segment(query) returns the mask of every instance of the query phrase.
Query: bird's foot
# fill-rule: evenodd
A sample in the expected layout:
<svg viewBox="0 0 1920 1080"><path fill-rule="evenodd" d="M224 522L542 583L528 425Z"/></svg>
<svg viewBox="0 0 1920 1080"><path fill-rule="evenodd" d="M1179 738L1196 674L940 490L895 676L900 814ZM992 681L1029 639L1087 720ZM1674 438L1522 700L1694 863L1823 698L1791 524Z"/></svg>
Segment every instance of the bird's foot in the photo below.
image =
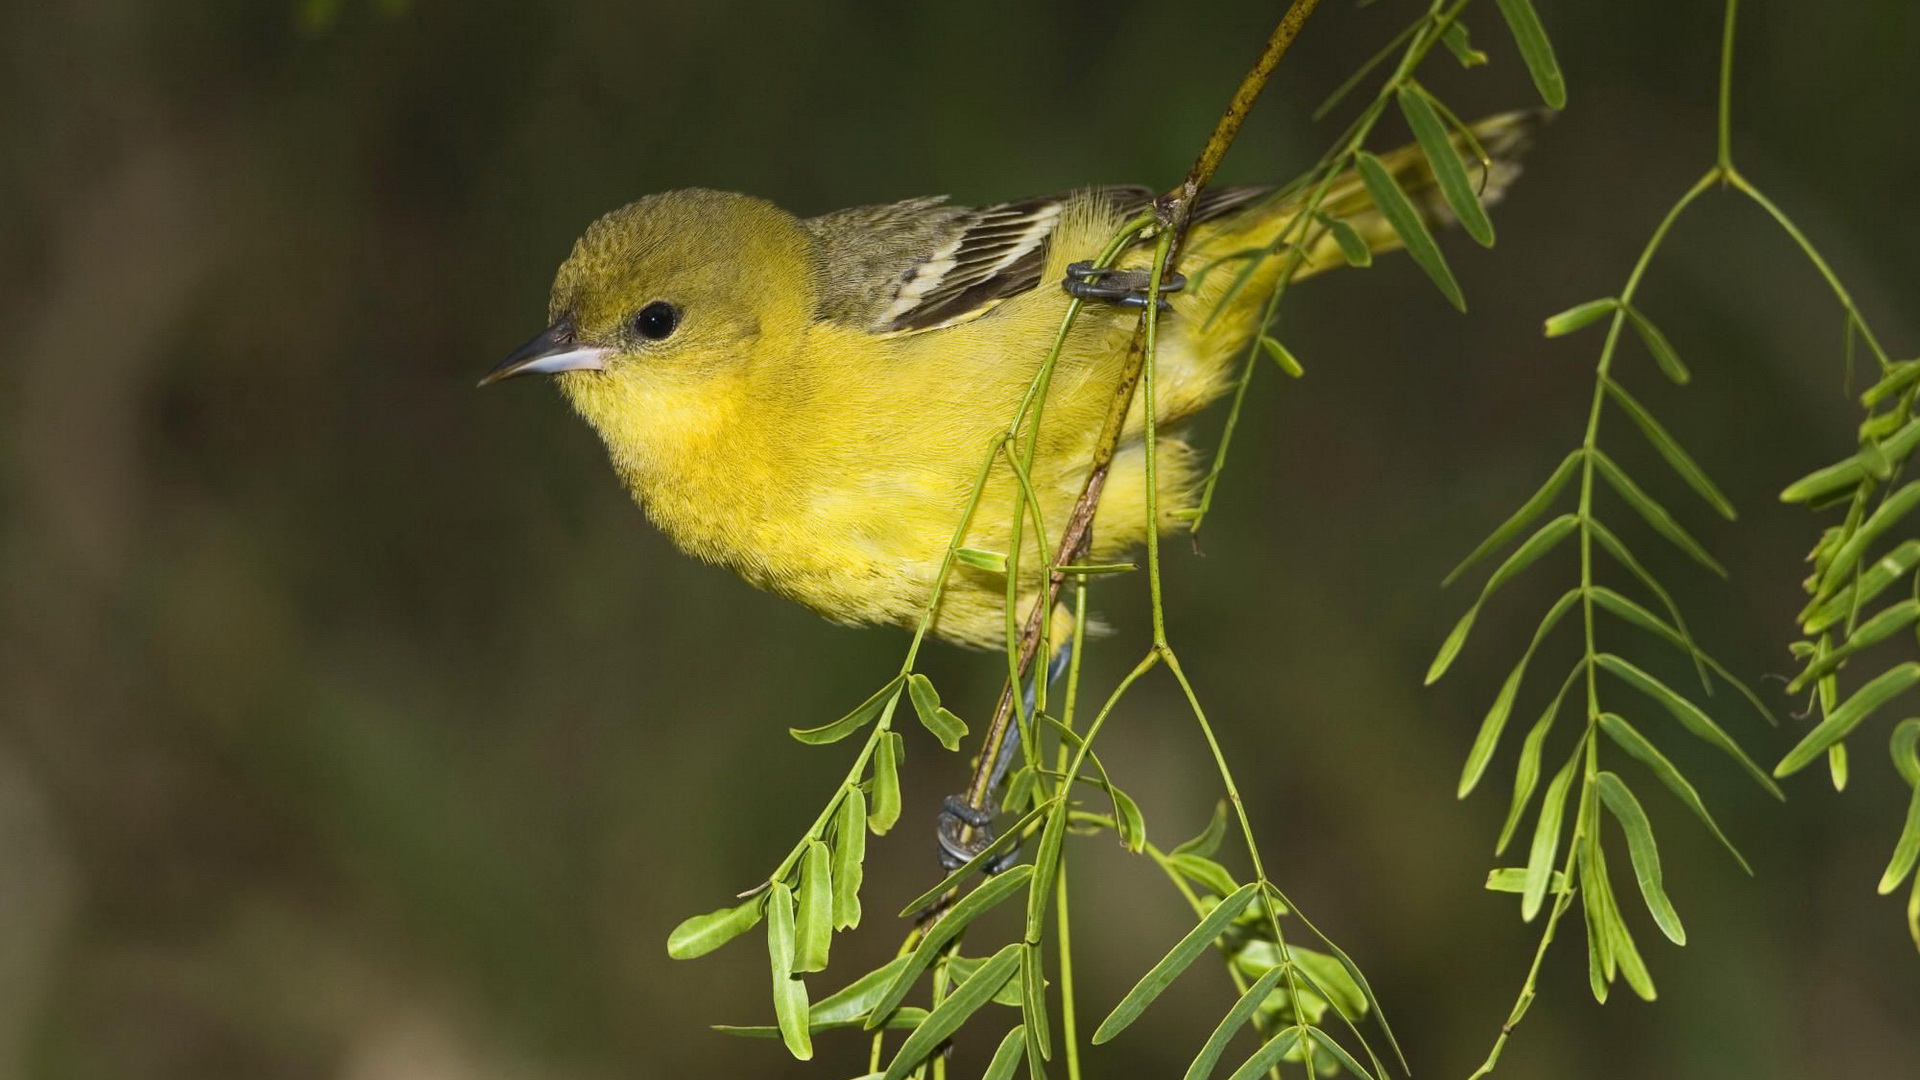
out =
<svg viewBox="0 0 1920 1080"><path fill-rule="evenodd" d="M1098 300L1126 307L1144 308L1151 284L1151 274L1148 269L1138 268L1095 267L1090 261L1079 261L1069 265L1062 286L1067 293L1082 300ZM1171 310L1171 304L1163 294L1179 291L1185 287L1186 279L1182 274L1170 273L1161 280L1159 306L1162 311Z"/></svg>
<svg viewBox="0 0 1920 1080"><path fill-rule="evenodd" d="M967 864L994 843L996 837L991 827L996 811L991 807L974 807L962 795L950 795L945 800L938 817L937 834L941 866L950 872ZM984 869L990 874L997 874L1013 866L1021 854L1017 844L988 861Z"/></svg>

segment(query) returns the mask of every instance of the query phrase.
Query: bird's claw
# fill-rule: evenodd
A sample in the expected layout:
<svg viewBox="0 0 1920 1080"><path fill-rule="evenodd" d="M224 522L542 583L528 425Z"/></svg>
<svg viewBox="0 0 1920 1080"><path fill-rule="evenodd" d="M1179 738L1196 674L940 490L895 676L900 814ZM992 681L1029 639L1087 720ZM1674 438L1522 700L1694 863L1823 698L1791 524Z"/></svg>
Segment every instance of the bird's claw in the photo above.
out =
<svg viewBox="0 0 1920 1080"><path fill-rule="evenodd" d="M991 825L996 811L991 807L974 807L961 795L950 795L945 800L938 818L937 833L940 861L943 868L950 872L966 865L996 841ZM986 873L997 874L1013 866L1021 854L1017 844L988 861L985 867ZM969 829L972 834L963 840L962 835Z"/></svg>
<svg viewBox="0 0 1920 1080"><path fill-rule="evenodd" d="M1099 300L1126 307L1143 308L1151 285L1151 272L1146 269L1137 268L1095 267L1089 259L1069 264L1062 287L1070 295L1083 300ZM1160 311L1171 311L1171 304L1163 294L1179 291L1185 287L1186 277L1177 273L1169 273L1161 280L1159 306Z"/></svg>

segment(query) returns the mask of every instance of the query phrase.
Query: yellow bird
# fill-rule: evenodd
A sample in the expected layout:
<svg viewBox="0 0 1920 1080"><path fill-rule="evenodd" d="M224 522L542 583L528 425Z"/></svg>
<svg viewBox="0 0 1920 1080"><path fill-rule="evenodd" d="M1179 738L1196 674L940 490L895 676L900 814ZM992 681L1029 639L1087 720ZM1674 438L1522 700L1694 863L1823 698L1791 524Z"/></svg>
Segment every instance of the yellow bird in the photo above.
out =
<svg viewBox="0 0 1920 1080"><path fill-rule="evenodd" d="M548 328L491 371L482 384L525 373L554 373L569 402L603 439L617 474L654 522L683 549L839 622L917 626L994 434L1006 428L1051 344L1070 298L1060 285L1071 263L1092 258L1153 195L1144 188L1102 188L973 209L930 197L801 219L760 198L695 189L649 196L600 218L577 242L552 284ZM1227 294L1246 251L1268 247L1300 213L1299 202L1255 187L1211 190L1199 201L1183 261L1198 285L1170 296L1156 358L1156 408L1161 429L1201 410L1227 389L1284 259L1264 258L1241 290ZM1031 475L1043 522L1057 532L1078 495L1138 314L1121 306L1087 304L1057 362ZM1195 496L1199 455L1174 432L1158 445L1159 522L1147 522L1141 404L1137 399L1094 521L1090 562L1115 563L1144 541L1147 528L1173 529ZM1003 641L1005 579L992 571L956 565L931 627L937 636L971 647ZM1480 180L1483 200L1497 200L1513 176L1531 117L1517 113L1485 120L1474 131L1494 164ZM1399 239L1352 174L1336 180L1320 212L1350 225L1374 252L1398 247ZM1015 480L1003 461L990 476L964 544L987 552L1008 550ZM1382 159L1424 217L1450 221L1424 156L1411 146ZM1023 608L1039 593L1044 558L1029 527L1021 561ZM1308 275L1344 262L1334 237L1319 229L1298 273ZM1144 243L1122 254L1120 266L1142 267L1151 253Z"/></svg>

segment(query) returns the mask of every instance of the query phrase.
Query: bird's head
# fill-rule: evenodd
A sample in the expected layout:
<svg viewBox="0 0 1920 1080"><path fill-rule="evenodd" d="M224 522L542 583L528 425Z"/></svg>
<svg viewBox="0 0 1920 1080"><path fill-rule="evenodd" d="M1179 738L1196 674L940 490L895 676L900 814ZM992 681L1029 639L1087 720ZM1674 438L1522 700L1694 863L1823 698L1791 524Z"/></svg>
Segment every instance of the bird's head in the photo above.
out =
<svg viewBox="0 0 1920 1080"><path fill-rule="evenodd" d="M810 316L813 293L810 239L796 218L763 200L726 192L686 190L649 196L608 214L590 226L556 274L549 303L549 326L488 373L481 385L524 374L557 374L569 398L615 396L632 403L681 397L749 362L761 340L798 340Z"/></svg>

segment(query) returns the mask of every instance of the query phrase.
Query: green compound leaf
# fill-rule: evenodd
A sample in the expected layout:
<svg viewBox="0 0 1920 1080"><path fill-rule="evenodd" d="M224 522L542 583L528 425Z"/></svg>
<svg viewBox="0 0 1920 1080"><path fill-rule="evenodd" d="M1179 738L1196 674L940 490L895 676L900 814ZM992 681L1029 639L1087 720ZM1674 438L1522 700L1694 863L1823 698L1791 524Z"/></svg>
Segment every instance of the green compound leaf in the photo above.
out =
<svg viewBox="0 0 1920 1080"><path fill-rule="evenodd" d="M793 898L789 888L784 882L774 882L770 888L767 899L768 938L773 1000L778 1028L788 1050L797 1060L809 1060L812 1056L807 995L805 983L793 976L795 937Z"/></svg>
<svg viewBox="0 0 1920 1080"><path fill-rule="evenodd" d="M791 737L809 745L824 745L839 741L876 719L892 702L898 693L903 679L896 677L848 714L829 724L809 729L790 729Z"/></svg>
<svg viewBox="0 0 1920 1080"><path fill-rule="evenodd" d="M973 1013L988 1003L1012 976L1020 961L1021 944L1016 942L1002 948L952 991L907 1038L886 1071L885 1080L902 1080L965 1023Z"/></svg>
<svg viewBox="0 0 1920 1080"><path fill-rule="evenodd" d="M1243 994L1220 1022L1184 1074L1183 1080L1208 1080L1219 1059L1234 1035L1249 1021L1286 972L1284 967L1277 965L1270 968Z"/></svg>
<svg viewBox="0 0 1920 1080"><path fill-rule="evenodd" d="M857 927L861 917L860 890L862 885L867 825L865 793L858 786L849 786L844 792L835 817L832 873L833 895L833 924L835 929L845 930Z"/></svg>
<svg viewBox="0 0 1920 1080"><path fill-rule="evenodd" d="M1628 416L1674 471L1724 518L1730 521L1737 519L1735 508L1697 463L1649 412L1620 385L1609 377L1604 384L1607 393Z"/></svg>
<svg viewBox="0 0 1920 1080"><path fill-rule="evenodd" d="M1379 158L1367 151L1359 151L1355 158L1357 170L1374 203L1401 239L1411 257L1425 271L1456 310L1466 311L1465 300L1434 239L1411 202Z"/></svg>
<svg viewBox="0 0 1920 1080"><path fill-rule="evenodd" d="M1638 801L1624 782L1616 774L1602 771L1597 778L1598 790L1608 809L1622 827L1628 839L1630 854L1637 881L1650 913L1664 934L1678 946L1686 943L1685 931L1675 910L1664 890L1663 877L1656 844L1650 825Z"/></svg>
<svg viewBox="0 0 1920 1080"><path fill-rule="evenodd" d="M756 896L744 903L686 919L670 933L667 946L669 957L676 959L690 959L705 955L757 925L763 914L763 897Z"/></svg>
<svg viewBox="0 0 1920 1080"><path fill-rule="evenodd" d="M1249 883L1224 898L1139 981L1103 1021L1092 1038L1093 1044L1098 1045L1109 1041L1130 1025L1147 1006L1213 942L1254 898L1258 890L1257 884Z"/></svg>
<svg viewBox="0 0 1920 1080"><path fill-rule="evenodd" d="M1545 337L1554 338L1569 335L1594 323L1615 311L1621 306L1617 298L1608 297L1579 304L1546 319L1543 328Z"/></svg>
<svg viewBox="0 0 1920 1080"><path fill-rule="evenodd" d="M1888 670L1858 689L1843 705L1829 713L1775 768L1774 776L1785 777L1804 767L1842 739L1869 716L1888 701L1920 683L1920 662L1908 661Z"/></svg>
<svg viewBox="0 0 1920 1080"><path fill-rule="evenodd" d="M1713 573L1724 578L1728 573L1706 550L1702 545L1683 529L1670 513L1636 484L1606 455L1596 448L1592 452L1594 462L1607 483L1660 534Z"/></svg>
<svg viewBox="0 0 1920 1080"><path fill-rule="evenodd" d="M1583 455L1581 450L1576 449L1563 459L1546 481L1526 502L1479 545L1443 579L1443 587L1449 585L1465 571L1484 557L1508 543L1550 506L1572 476Z"/></svg>
<svg viewBox="0 0 1920 1080"><path fill-rule="evenodd" d="M1477 196L1465 168L1444 124L1426 92L1414 84L1402 84L1397 94L1399 107L1429 163L1442 196L1466 232L1484 247L1491 247L1495 240L1493 226Z"/></svg>
<svg viewBox="0 0 1920 1080"><path fill-rule="evenodd" d="M991 909L1026 884L1034 874L1031 865L1019 865L989 879L958 902L943 918L932 924L904 965L876 1001L866 1024L872 1030L898 1005L919 975L936 957L943 947L979 915Z"/></svg>
<svg viewBox="0 0 1920 1080"><path fill-rule="evenodd" d="M1751 867L1708 811L1695 788L1659 750L1624 719L1613 713L1603 713L1599 718L1600 727L1632 757L1641 762L1702 821L1744 870L1751 876Z"/></svg>
<svg viewBox="0 0 1920 1080"><path fill-rule="evenodd" d="M1553 109L1563 109L1567 101L1564 77L1554 55L1552 47L1538 16L1529 0L1498 0L1498 5L1509 26L1522 57L1544 102Z"/></svg>
<svg viewBox="0 0 1920 1080"><path fill-rule="evenodd" d="M1583 594L1577 587L1563 595L1548 611L1537 628L1532 640L1510 673L1485 717L1468 756L1457 789L1457 797L1463 799L1469 795L1482 776L1497 746L1499 738L1510 716L1514 702L1530 661L1541 643Z"/></svg>
<svg viewBox="0 0 1920 1080"><path fill-rule="evenodd" d="M1510 555L1485 583L1479 596L1446 638L1428 671L1425 682L1430 685L1442 677L1457 657L1465 642L1480 609L1498 588L1549 551L1574 530L1580 519L1572 514L1563 514L1544 525Z"/></svg>
<svg viewBox="0 0 1920 1080"><path fill-rule="evenodd" d="M1763 789L1778 798L1784 799L1784 794L1770 776L1755 763L1724 730L1696 705L1640 668L1613 654L1603 653L1595 657L1598 665L1662 705L1691 733L1723 751L1741 765Z"/></svg>

